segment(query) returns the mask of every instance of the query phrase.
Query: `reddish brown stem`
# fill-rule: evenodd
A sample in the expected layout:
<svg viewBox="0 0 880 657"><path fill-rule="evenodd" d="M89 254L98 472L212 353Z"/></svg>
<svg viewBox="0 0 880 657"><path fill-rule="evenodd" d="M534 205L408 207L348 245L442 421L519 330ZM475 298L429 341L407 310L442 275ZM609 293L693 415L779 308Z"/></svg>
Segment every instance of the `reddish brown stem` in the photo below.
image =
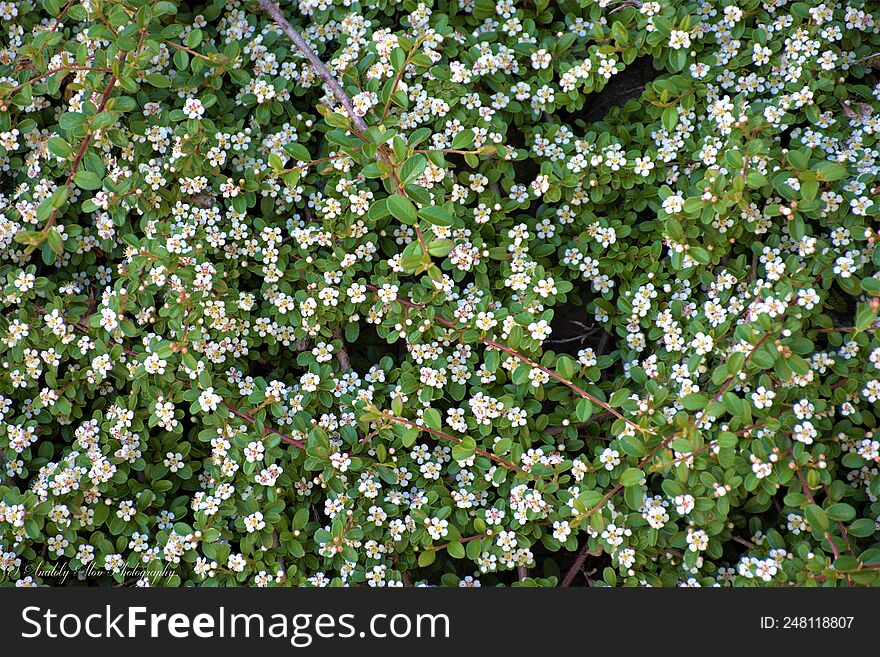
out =
<svg viewBox="0 0 880 657"><path fill-rule="evenodd" d="M488 534L484 533L482 534L474 535L462 538L456 542L463 544L471 541L485 538ZM431 546L424 548L425 551L438 551L444 549L448 547L449 543L444 544Z"/></svg>
<svg viewBox="0 0 880 657"><path fill-rule="evenodd" d="M438 430L421 425L407 419L399 417L388 412L383 415L387 419L394 422L424 431L439 438L456 443L462 443L461 439ZM474 452L496 462L508 469L524 474L529 474L516 465L494 454L488 452L477 447Z"/></svg>
<svg viewBox="0 0 880 657"><path fill-rule="evenodd" d="M560 585L560 587L569 587L582 568L587 556L599 556L600 553L594 552L589 550L589 543L586 543L577 556L574 562L567 572Z"/></svg>
<svg viewBox="0 0 880 657"><path fill-rule="evenodd" d="M31 84L57 73L65 71L80 71L101 72L105 73L111 70L107 68L100 68L81 66L64 66L48 70L6 91L4 95L10 95Z"/></svg>
<svg viewBox="0 0 880 657"><path fill-rule="evenodd" d="M803 492L809 503L815 505L815 500L803 474L802 470L798 464L794 452L793 447L790 451L792 458L792 463L797 475ZM823 536L829 545L835 558L837 558L841 556L839 551L833 540L832 536L826 531ZM852 587L852 582L849 574L845 574L848 586Z"/></svg>
<svg viewBox="0 0 880 657"><path fill-rule="evenodd" d="M482 335L479 340L484 344L492 348L498 349L528 365L539 370L568 387L581 397L589 400L612 415L622 420L635 430L642 432L649 432L648 430L629 420L610 406L553 371L539 364L508 346L499 343ZM461 332L466 330L450 320L440 317L434 317L436 322L448 328ZM407 307L421 309L423 305L406 300L398 298L398 302ZM377 290L377 286L367 285L368 289Z"/></svg>
<svg viewBox="0 0 880 657"><path fill-rule="evenodd" d="M302 442L284 434L268 425L264 425L264 432L267 434L271 434L278 435L283 442L294 446L300 449L305 449L305 444ZM256 421L251 415L238 409L227 402L223 402L223 405L231 412L235 415L247 421L252 424Z"/></svg>
<svg viewBox="0 0 880 657"><path fill-rule="evenodd" d="M70 187L86 152L93 136L94 132L88 131L79 148L76 154L72 168L69 175L64 184L65 187ZM109 82L102 95L96 110L95 115L96 116L103 112L116 84L117 78L114 73L110 78ZM43 231L46 235L55 223L60 208L54 208L46 223ZM119 61L124 61L126 55L126 51L120 51L118 57Z"/></svg>

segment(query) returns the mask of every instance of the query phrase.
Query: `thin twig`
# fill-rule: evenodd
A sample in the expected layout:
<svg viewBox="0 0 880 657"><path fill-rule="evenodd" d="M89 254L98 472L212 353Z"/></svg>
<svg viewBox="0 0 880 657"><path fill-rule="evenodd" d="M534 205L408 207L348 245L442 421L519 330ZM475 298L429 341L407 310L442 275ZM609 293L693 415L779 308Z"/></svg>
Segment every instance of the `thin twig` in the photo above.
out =
<svg viewBox="0 0 880 657"><path fill-rule="evenodd" d="M735 535L730 539L750 549L755 549L758 547L754 543L743 538Z"/></svg>
<svg viewBox="0 0 880 657"><path fill-rule="evenodd" d="M424 425L420 425L410 420L395 415L387 411L382 415L387 420L426 432L439 438L455 443L462 443L461 439L441 431L428 427ZM513 463L502 458L496 455L479 448L474 448L476 453L496 462L508 469L524 474L529 474Z"/></svg>
<svg viewBox="0 0 880 657"><path fill-rule="evenodd" d="M81 164L90 143L95 133L89 129L76 154L72 168L64 184L64 187L70 187ZM115 87L117 79L116 75L112 74L107 86L104 91L95 112L94 116L97 116L103 112ZM48 234L55 222L61 206L53 209L43 230L44 234ZM121 50L118 56L119 62L124 61L127 53Z"/></svg>
<svg viewBox="0 0 880 657"><path fill-rule="evenodd" d="M259 0L259 8L270 16L297 48L309 61L312 66L330 89L335 97L344 108L355 127L362 133L368 129L366 122L355 113L351 99L344 90L339 82L315 53L302 36L286 19L277 2L270 0Z"/></svg>
<svg viewBox="0 0 880 657"><path fill-rule="evenodd" d="M652 431L633 422L604 402L555 372L545 367L510 347L499 343L484 336L477 338L485 345L502 351L528 365L545 373L550 377L567 386L581 397L589 400L617 418L622 420L633 429L642 433L653 433ZM442 317L434 317L435 322L461 333L465 330L454 322ZM398 297L397 302L409 308L422 309L422 305ZM379 289L373 285L365 286L375 292Z"/></svg>
<svg viewBox="0 0 880 657"><path fill-rule="evenodd" d="M351 369L351 365L348 353L345 347L345 343L343 334L340 328L338 327L333 330L333 337L340 340L341 344L337 356L340 366L341 372L344 373Z"/></svg>
<svg viewBox="0 0 880 657"><path fill-rule="evenodd" d="M588 556L600 556L602 551L598 552L589 550L589 542L587 542L579 552L575 561L569 569L566 574L559 587L569 587L572 583L576 576L581 570L585 561Z"/></svg>
<svg viewBox="0 0 880 657"><path fill-rule="evenodd" d="M21 83L14 87L4 92L4 95L10 95L29 85L39 81L56 73L67 71L77 71L100 72L105 73L110 72L109 68L92 67L82 66L61 66L61 67L50 69Z"/></svg>
<svg viewBox="0 0 880 657"><path fill-rule="evenodd" d="M798 464L796 458L793 447L790 451L792 458L792 465L797 475L803 492L808 502L813 505L816 504L815 499L803 474L802 470ZM822 535L828 543L835 558L841 557L840 553L829 532L825 531ZM849 587L853 586L849 573L845 576Z"/></svg>

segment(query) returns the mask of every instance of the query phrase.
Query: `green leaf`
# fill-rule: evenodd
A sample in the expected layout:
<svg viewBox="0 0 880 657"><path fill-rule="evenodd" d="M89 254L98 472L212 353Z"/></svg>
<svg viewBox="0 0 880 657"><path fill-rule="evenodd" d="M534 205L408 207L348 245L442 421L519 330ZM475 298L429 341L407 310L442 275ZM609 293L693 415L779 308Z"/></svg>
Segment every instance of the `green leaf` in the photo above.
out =
<svg viewBox="0 0 880 657"><path fill-rule="evenodd" d="M189 34L187 38L187 46L192 49L198 47L202 41L203 35L202 30L197 28L192 30Z"/></svg>
<svg viewBox="0 0 880 657"><path fill-rule="evenodd" d="M440 430L442 426L441 416L438 410L432 408L428 408L423 411L422 418L425 426L431 429Z"/></svg>
<svg viewBox="0 0 880 657"><path fill-rule="evenodd" d="M436 550L426 550L421 552L420 553L418 559L418 565L423 568L431 565L435 561L436 557Z"/></svg>
<svg viewBox="0 0 880 657"><path fill-rule="evenodd" d="M451 146L452 149L461 150L467 149L474 144L474 135L473 130L466 128L457 133L453 139Z"/></svg>
<svg viewBox="0 0 880 657"><path fill-rule="evenodd" d="M402 183L407 184L412 182L418 178L425 170L427 165L427 160L424 155L417 153L407 159L401 168L400 177Z"/></svg>
<svg viewBox="0 0 880 657"><path fill-rule="evenodd" d="M629 32L622 22L616 20L612 25L611 33L614 39L618 44L619 46L626 47L629 43Z"/></svg>
<svg viewBox="0 0 880 657"><path fill-rule="evenodd" d="M60 209L64 204L66 202L70 192L70 188L67 184L59 187L55 190L50 198L50 203L53 208Z"/></svg>
<svg viewBox="0 0 880 657"><path fill-rule="evenodd" d="M110 99L107 104L107 109L109 109L120 112L128 112L133 110L137 107L137 103L134 98L127 96L118 96Z"/></svg>
<svg viewBox="0 0 880 657"><path fill-rule="evenodd" d="M170 87L170 80L167 76L156 73L153 73L146 76L146 81L151 85L158 88L166 88Z"/></svg>
<svg viewBox="0 0 880 657"><path fill-rule="evenodd" d="M303 162L311 162L311 156L308 150L301 144L294 142L290 142L284 145L285 151L292 156L295 160Z"/></svg>
<svg viewBox="0 0 880 657"><path fill-rule="evenodd" d="M102 181L101 177L90 171L80 170L74 175L73 180L77 186L86 190L96 190L102 188Z"/></svg>
<svg viewBox="0 0 880 657"><path fill-rule="evenodd" d="M79 112L66 112L59 117L59 125L64 131L71 132L81 128L84 124L86 116Z"/></svg>
<svg viewBox="0 0 880 657"><path fill-rule="evenodd" d="M641 438L637 436L622 436L618 441L621 448L626 454L635 458L641 458L645 453L645 445Z"/></svg>
<svg viewBox="0 0 880 657"><path fill-rule="evenodd" d="M494 444L493 450L495 454L501 455L505 454L509 452L512 446L512 441L508 438L499 438Z"/></svg>
<svg viewBox="0 0 880 657"><path fill-rule="evenodd" d="M41 231L21 231L16 233L13 239L18 243L30 246L37 246L43 242L47 235Z"/></svg>
<svg viewBox="0 0 880 657"><path fill-rule="evenodd" d="M708 403L709 399L705 394L699 393L690 393L683 398L682 402L685 408L685 409L693 411L702 410Z"/></svg>
<svg viewBox="0 0 880 657"><path fill-rule="evenodd" d="M292 529L301 529L305 527L308 521L309 515L309 506L304 506L296 511L293 520L292 525Z"/></svg>
<svg viewBox="0 0 880 657"><path fill-rule="evenodd" d="M271 168L275 170L279 170L284 169L284 162L279 155L275 153L271 153L268 157L268 163Z"/></svg>
<svg viewBox="0 0 880 657"><path fill-rule="evenodd" d="M819 163L814 167L818 180L829 182L840 180L848 176L848 170L844 165L836 162L824 161Z"/></svg>
<svg viewBox="0 0 880 657"><path fill-rule="evenodd" d="M61 158L70 158L73 154L71 146L62 138L58 136L53 136L48 141L47 146L50 153L55 156Z"/></svg>
<svg viewBox="0 0 880 657"><path fill-rule="evenodd" d="M822 508L815 504L810 504L805 511L805 516L808 522L814 530L820 533L824 533L828 532L830 525L829 518Z"/></svg>
<svg viewBox="0 0 880 657"><path fill-rule="evenodd" d="M418 252L405 254L400 258L400 264L404 271L408 273L419 273L430 263L425 261L424 254L419 250Z"/></svg>
<svg viewBox="0 0 880 657"><path fill-rule="evenodd" d="M61 236L54 227L47 233L47 242L52 252L60 256L64 251L64 243Z"/></svg>
<svg viewBox="0 0 880 657"><path fill-rule="evenodd" d="M834 560L833 565L835 571L843 573L848 573L858 571L861 567L861 563L854 557L847 555L841 555Z"/></svg>
<svg viewBox="0 0 880 657"><path fill-rule="evenodd" d="M458 559L465 558L466 555L464 546L458 541L452 541L447 544L447 551L451 557Z"/></svg>
<svg viewBox="0 0 880 657"><path fill-rule="evenodd" d="M459 443L455 444L452 448L452 456L457 461L464 461L474 456L476 448L476 442L472 437L467 436Z"/></svg>
<svg viewBox="0 0 880 657"><path fill-rule="evenodd" d="M392 216L405 224L410 225L415 224L417 219L417 212L415 207L411 201L405 196L399 194L395 194L387 198L387 206Z"/></svg>
<svg viewBox="0 0 880 657"><path fill-rule="evenodd" d="M824 510L830 520L846 522L855 518L856 513L854 508L848 504L844 503L837 503L829 506Z"/></svg>
<svg viewBox="0 0 880 657"><path fill-rule="evenodd" d="M575 416L579 422L584 422L588 420L593 413L593 407L592 403L589 399L583 398L578 401L575 410Z"/></svg>
<svg viewBox="0 0 880 657"><path fill-rule="evenodd" d="M875 521L873 519L865 518L860 518L851 523L848 528L848 533L853 536L860 537L865 537L872 536L876 531Z"/></svg>
<svg viewBox="0 0 880 657"><path fill-rule="evenodd" d="M432 225L445 227L452 226L454 222L452 215L441 207L433 206L425 206L418 211L418 216L420 217Z"/></svg>
<svg viewBox="0 0 880 657"><path fill-rule="evenodd" d="M580 503L584 505L585 508L590 509L599 504L603 498L603 494L597 490L589 490L580 494L577 498Z"/></svg>
<svg viewBox="0 0 880 657"><path fill-rule="evenodd" d="M89 123L89 128L93 131L104 130L115 124L118 118L116 113L109 111L103 111L92 118Z"/></svg>
<svg viewBox="0 0 880 657"><path fill-rule="evenodd" d="M446 257L454 247L454 241L444 238L433 240L428 243L428 252L431 256L438 257Z"/></svg>
<svg viewBox="0 0 880 657"><path fill-rule="evenodd" d="M162 0L154 5L152 9L152 14L154 18L166 14L177 15L177 7L175 3L167 0Z"/></svg>
<svg viewBox="0 0 880 657"><path fill-rule="evenodd" d="M399 73L403 68L406 58L406 54L402 48L397 47L392 50L390 57L390 62L395 73Z"/></svg>
<svg viewBox="0 0 880 657"><path fill-rule="evenodd" d="M678 122L678 106L670 106L663 109L661 116L661 121L664 129L670 132L674 129Z"/></svg>
<svg viewBox="0 0 880 657"><path fill-rule="evenodd" d="M790 150L787 155L788 162L796 169L800 171L805 171L808 167L809 157L808 153L803 150Z"/></svg>
<svg viewBox="0 0 880 657"><path fill-rule="evenodd" d="M624 499L628 507L634 511L638 511L641 508L644 501L644 492L640 486L629 486L624 489Z"/></svg>
<svg viewBox="0 0 880 657"><path fill-rule="evenodd" d="M408 427L403 431L402 442L403 446L408 448L412 446L418 438L420 434L420 430L415 427Z"/></svg>
<svg viewBox="0 0 880 657"><path fill-rule="evenodd" d="M469 559L476 561L479 557L482 550L481 541L477 540L470 540L466 545L466 554Z"/></svg>
<svg viewBox="0 0 880 657"><path fill-rule="evenodd" d="M640 470L636 468L628 468L620 475L619 483L625 487L638 485L644 477L644 473Z"/></svg>
<svg viewBox="0 0 880 657"><path fill-rule="evenodd" d="M855 328L859 331L866 331L873 323L877 316L868 304L859 304L856 315L855 324Z"/></svg>

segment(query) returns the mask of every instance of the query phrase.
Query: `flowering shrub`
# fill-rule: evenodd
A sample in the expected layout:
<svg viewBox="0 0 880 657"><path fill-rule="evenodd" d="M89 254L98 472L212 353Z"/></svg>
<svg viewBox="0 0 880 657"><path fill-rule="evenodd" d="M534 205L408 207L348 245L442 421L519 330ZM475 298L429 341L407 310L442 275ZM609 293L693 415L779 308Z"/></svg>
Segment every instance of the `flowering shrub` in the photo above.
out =
<svg viewBox="0 0 880 657"><path fill-rule="evenodd" d="M880 438L875 434L880 393L878 186L880 175L880 16L870 2L758 0L407 0L181 3L159 0L2 0L0 56L0 276L5 280L0 308L0 583L53 584L34 565L98 568L101 582L146 585L411 585L842 586L880 584ZM649 72L649 81L620 100L634 71Z"/></svg>

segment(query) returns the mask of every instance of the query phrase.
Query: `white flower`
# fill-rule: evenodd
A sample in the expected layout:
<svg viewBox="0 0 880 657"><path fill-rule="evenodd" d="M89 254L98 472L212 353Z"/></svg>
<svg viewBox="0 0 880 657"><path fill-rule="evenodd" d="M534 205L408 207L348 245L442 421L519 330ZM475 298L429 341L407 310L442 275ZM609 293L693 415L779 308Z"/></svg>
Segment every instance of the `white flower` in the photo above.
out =
<svg viewBox="0 0 880 657"><path fill-rule="evenodd" d="M606 448L599 457L600 462L604 465L605 469L609 471L613 470L615 466L619 465L621 461L619 457L620 455L618 451L610 448Z"/></svg>
<svg viewBox="0 0 880 657"><path fill-rule="evenodd" d="M532 68L537 70L540 69L547 69L551 63L552 57L546 49L541 49L531 55Z"/></svg>
<svg viewBox="0 0 880 657"><path fill-rule="evenodd" d="M435 517L430 518L425 518L424 521L425 527L432 539L437 540L448 534L448 522L446 519L442 519Z"/></svg>
<svg viewBox="0 0 880 657"><path fill-rule="evenodd" d="M167 361L159 357L158 354L153 353L148 356L144 363L145 371L151 374L164 374L167 366Z"/></svg>
<svg viewBox="0 0 880 657"><path fill-rule="evenodd" d="M553 537L561 542L565 542L571 533L571 529L568 521L553 521Z"/></svg>
<svg viewBox="0 0 880 657"><path fill-rule="evenodd" d="M771 408L773 402L772 401L777 394L771 390L767 390L764 386L759 386L751 396L752 402L757 409Z"/></svg>
<svg viewBox="0 0 880 657"><path fill-rule="evenodd" d="M214 393L213 387L208 387L199 395L198 402L203 412L211 412L216 411L221 400L220 396Z"/></svg>
<svg viewBox="0 0 880 657"><path fill-rule="evenodd" d="M676 511L681 515L685 515L694 509L696 500L691 494L684 494L673 497L673 501L676 506Z"/></svg>
<svg viewBox="0 0 880 657"><path fill-rule="evenodd" d="M688 532L686 536L686 541L690 550L694 552L702 551L708 549L709 538L705 531L701 530L694 530L689 528Z"/></svg>
<svg viewBox="0 0 880 657"><path fill-rule="evenodd" d="M654 163L649 157L644 158L638 157L635 161L634 173L646 177L650 175L650 171L656 167Z"/></svg>
<svg viewBox="0 0 880 657"><path fill-rule="evenodd" d="M14 285L23 293L28 291L33 288L35 280L35 275L28 272L20 271L14 281Z"/></svg>
<svg viewBox="0 0 880 657"><path fill-rule="evenodd" d="M250 533L263 529L266 525L263 514L259 510L243 518L246 530Z"/></svg>
<svg viewBox="0 0 880 657"><path fill-rule="evenodd" d="M674 30L670 31L669 46L676 50L684 48L689 48L691 45L691 40L688 32L679 30Z"/></svg>
<svg viewBox="0 0 880 657"><path fill-rule="evenodd" d="M309 372L301 376L300 383L302 390L306 392L316 392L321 380L319 375Z"/></svg>
<svg viewBox="0 0 880 657"><path fill-rule="evenodd" d="M340 452L336 452L330 455L330 460L333 467L340 472L346 472L352 461L347 453Z"/></svg>
<svg viewBox="0 0 880 657"><path fill-rule="evenodd" d="M199 120L204 114L205 110L201 100L191 98L185 102L183 110L186 116L190 119Z"/></svg>
<svg viewBox="0 0 880 657"><path fill-rule="evenodd" d="M681 212L684 206L684 199L679 195L671 195L664 200L662 206L665 211L669 214L675 214Z"/></svg>
<svg viewBox="0 0 880 657"><path fill-rule="evenodd" d="M539 320L541 321L529 323L528 329L533 339L540 341L544 340L551 334L551 329L545 320Z"/></svg>
<svg viewBox="0 0 880 657"><path fill-rule="evenodd" d="M794 425L793 434L794 439L805 444L809 445L813 443L814 439L818 434L818 432L814 427L810 421L805 420L799 424Z"/></svg>
<svg viewBox="0 0 880 657"><path fill-rule="evenodd" d="M695 333L695 335L690 345L698 355L704 355L711 352L714 345L713 338L701 332Z"/></svg>

